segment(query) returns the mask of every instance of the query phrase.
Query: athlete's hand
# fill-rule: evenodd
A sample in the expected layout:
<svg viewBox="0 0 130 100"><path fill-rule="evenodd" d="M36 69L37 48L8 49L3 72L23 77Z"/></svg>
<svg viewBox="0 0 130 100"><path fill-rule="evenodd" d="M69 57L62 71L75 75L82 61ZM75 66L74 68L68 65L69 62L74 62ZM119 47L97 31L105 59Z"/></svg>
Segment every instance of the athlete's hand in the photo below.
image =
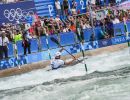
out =
<svg viewBox="0 0 130 100"><path fill-rule="evenodd" d="M62 52L64 50L64 46L63 48L62 46L59 52Z"/></svg>
<svg viewBox="0 0 130 100"><path fill-rule="evenodd" d="M65 50L64 47L61 47L61 50Z"/></svg>
<svg viewBox="0 0 130 100"><path fill-rule="evenodd" d="M77 60L77 58L75 57L73 57L73 60Z"/></svg>

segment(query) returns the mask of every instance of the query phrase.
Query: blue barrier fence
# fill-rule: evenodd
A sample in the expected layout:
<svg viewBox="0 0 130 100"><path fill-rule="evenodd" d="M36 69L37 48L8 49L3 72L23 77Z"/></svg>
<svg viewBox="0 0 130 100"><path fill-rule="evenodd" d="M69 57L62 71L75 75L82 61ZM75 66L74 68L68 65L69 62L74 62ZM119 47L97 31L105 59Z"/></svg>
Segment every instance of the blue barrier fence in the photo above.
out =
<svg viewBox="0 0 130 100"><path fill-rule="evenodd" d="M36 39L31 39L31 52L33 53L38 52L38 40Z"/></svg>
<svg viewBox="0 0 130 100"><path fill-rule="evenodd" d="M60 38L60 44L63 46L74 44L75 44L75 34L72 32L68 32L70 33L61 33Z"/></svg>
<svg viewBox="0 0 130 100"><path fill-rule="evenodd" d="M8 44L8 50L9 48L8 53L9 57L13 57L14 55L14 51L13 44L11 43Z"/></svg>
<svg viewBox="0 0 130 100"><path fill-rule="evenodd" d="M86 42L90 41L90 40L92 33L92 29L86 29L82 32L84 32L84 39Z"/></svg>
<svg viewBox="0 0 130 100"><path fill-rule="evenodd" d="M114 35L117 36L125 35L125 32L124 23L118 23L120 24L115 24L113 25L114 29Z"/></svg>
<svg viewBox="0 0 130 100"><path fill-rule="evenodd" d="M127 22L128 33L129 32L130 34L130 22Z"/></svg>

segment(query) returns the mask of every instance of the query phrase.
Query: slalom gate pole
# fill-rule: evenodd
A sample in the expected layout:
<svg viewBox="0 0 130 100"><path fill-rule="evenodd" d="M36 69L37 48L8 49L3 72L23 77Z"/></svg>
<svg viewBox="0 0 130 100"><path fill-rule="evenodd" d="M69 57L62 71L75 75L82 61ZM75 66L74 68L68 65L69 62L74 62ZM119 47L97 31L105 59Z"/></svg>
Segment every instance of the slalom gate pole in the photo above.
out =
<svg viewBox="0 0 130 100"><path fill-rule="evenodd" d="M82 55L83 56L83 60L86 72L88 71L87 66L85 59L84 47L82 41L81 35L80 32L81 32L80 28L77 28L77 36L80 42Z"/></svg>
<svg viewBox="0 0 130 100"><path fill-rule="evenodd" d="M126 22L126 19L124 17L123 21L124 19L124 25L126 34L127 44L128 42L129 53L130 55L130 43L129 38L130 40L129 36L128 29Z"/></svg>
<svg viewBox="0 0 130 100"><path fill-rule="evenodd" d="M17 57L16 57L18 61L18 68L21 69L20 62L20 60L17 53Z"/></svg>
<svg viewBox="0 0 130 100"><path fill-rule="evenodd" d="M46 34L45 37L46 37L46 41L48 52L50 60L52 59L49 47L48 36L48 34Z"/></svg>
<svg viewBox="0 0 130 100"><path fill-rule="evenodd" d="M13 44L13 48L15 56L18 62L18 66L17 64L18 69L21 69L19 56L18 55L18 50L16 44L17 43Z"/></svg>

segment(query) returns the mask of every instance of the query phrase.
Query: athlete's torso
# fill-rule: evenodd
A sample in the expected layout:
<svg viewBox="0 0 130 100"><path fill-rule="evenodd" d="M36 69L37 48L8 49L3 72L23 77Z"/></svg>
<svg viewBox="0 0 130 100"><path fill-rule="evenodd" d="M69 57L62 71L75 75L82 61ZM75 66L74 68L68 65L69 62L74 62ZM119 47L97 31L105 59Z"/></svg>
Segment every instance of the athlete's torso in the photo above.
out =
<svg viewBox="0 0 130 100"><path fill-rule="evenodd" d="M52 69L57 69L63 66L65 63L63 60L59 59L54 59L51 61L51 65Z"/></svg>

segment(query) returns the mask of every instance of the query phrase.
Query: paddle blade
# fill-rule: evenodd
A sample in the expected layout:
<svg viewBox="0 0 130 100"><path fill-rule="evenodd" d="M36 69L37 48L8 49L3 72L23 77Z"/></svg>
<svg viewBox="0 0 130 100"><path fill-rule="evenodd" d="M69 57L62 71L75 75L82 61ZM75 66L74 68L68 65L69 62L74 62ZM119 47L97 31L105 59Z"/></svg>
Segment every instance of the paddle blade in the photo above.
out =
<svg viewBox="0 0 130 100"><path fill-rule="evenodd" d="M50 37L51 41L55 42L57 45L61 45L60 44L56 38L52 37Z"/></svg>

